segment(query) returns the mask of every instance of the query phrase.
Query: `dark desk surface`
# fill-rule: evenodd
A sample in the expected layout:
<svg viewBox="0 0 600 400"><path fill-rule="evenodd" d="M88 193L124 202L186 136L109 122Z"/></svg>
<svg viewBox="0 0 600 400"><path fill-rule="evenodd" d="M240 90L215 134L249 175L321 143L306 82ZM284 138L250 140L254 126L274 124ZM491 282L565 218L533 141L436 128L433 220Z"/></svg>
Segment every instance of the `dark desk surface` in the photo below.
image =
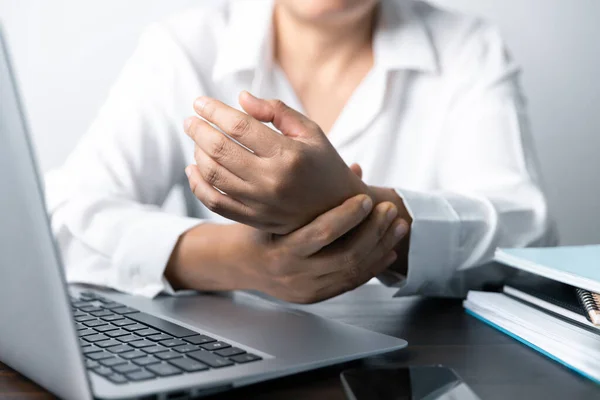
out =
<svg viewBox="0 0 600 400"><path fill-rule="evenodd" d="M302 307L312 312L347 323L408 340L409 347L397 352L367 360L362 363L390 365L423 365L442 364L454 369L482 399L585 399L600 398L600 387L581 377L523 345L465 314L459 300L425 299L410 298L402 299L391 298L393 291L377 285L368 285L335 299L316 305ZM345 399L339 383L339 374L346 366L315 371L243 388L211 398L211 400L232 399ZM0 364L0 399L34 399L51 398L44 390ZM361 363L353 363L351 368Z"/></svg>

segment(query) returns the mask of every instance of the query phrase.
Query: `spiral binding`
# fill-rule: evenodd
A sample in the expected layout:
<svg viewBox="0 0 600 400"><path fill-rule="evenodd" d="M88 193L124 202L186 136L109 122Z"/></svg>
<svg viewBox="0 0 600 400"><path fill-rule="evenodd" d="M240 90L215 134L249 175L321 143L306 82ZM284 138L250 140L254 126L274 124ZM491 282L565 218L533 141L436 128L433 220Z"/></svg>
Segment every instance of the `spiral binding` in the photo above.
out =
<svg viewBox="0 0 600 400"><path fill-rule="evenodd" d="M582 306L588 313L591 311L600 311L600 295L590 293L589 291L578 288L576 289L578 298Z"/></svg>

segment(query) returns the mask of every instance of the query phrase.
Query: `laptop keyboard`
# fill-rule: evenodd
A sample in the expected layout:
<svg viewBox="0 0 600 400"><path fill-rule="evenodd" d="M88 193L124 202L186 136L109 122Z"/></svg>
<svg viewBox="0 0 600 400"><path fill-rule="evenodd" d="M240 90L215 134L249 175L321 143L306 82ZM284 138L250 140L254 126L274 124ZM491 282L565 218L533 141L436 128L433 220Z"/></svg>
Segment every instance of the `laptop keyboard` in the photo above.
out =
<svg viewBox="0 0 600 400"><path fill-rule="evenodd" d="M86 369L116 384L123 384L221 368L258 361L261 357L206 335L200 334L181 326L102 297L90 292L84 292L77 298L71 298L79 341L85 359Z"/></svg>

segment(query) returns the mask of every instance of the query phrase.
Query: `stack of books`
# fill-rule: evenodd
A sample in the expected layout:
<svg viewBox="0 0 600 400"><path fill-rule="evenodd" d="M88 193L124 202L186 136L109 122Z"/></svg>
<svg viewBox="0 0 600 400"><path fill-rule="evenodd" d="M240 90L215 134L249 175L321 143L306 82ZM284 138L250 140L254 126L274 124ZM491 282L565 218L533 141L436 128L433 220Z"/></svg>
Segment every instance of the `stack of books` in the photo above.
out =
<svg viewBox="0 0 600 400"><path fill-rule="evenodd" d="M468 313L593 381L600 383L600 294L600 246L575 246L571 247L515 249L499 249L496 253L496 261L526 272L517 279L506 284L501 293L471 291L464 302L464 307Z"/></svg>

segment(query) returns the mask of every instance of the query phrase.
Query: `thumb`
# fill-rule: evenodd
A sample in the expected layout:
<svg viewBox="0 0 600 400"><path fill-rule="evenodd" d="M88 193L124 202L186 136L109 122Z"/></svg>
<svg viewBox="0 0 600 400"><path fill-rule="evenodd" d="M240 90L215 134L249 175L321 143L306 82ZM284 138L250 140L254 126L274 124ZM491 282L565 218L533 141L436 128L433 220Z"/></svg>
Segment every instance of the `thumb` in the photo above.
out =
<svg viewBox="0 0 600 400"><path fill-rule="evenodd" d="M361 179L363 174L362 169L359 164L355 163L350 166L351 171L357 176Z"/></svg>
<svg viewBox="0 0 600 400"><path fill-rule="evenodd" d="M299 112L291 108L279 100L269 100L257 98L246 91L241 91L239 98L239 102L244 111L257 120L267 123L271 123L282 133L286 136L294 138L310 138L316 135L320 135L324 136L324 134L317 124Z"/></svg>

